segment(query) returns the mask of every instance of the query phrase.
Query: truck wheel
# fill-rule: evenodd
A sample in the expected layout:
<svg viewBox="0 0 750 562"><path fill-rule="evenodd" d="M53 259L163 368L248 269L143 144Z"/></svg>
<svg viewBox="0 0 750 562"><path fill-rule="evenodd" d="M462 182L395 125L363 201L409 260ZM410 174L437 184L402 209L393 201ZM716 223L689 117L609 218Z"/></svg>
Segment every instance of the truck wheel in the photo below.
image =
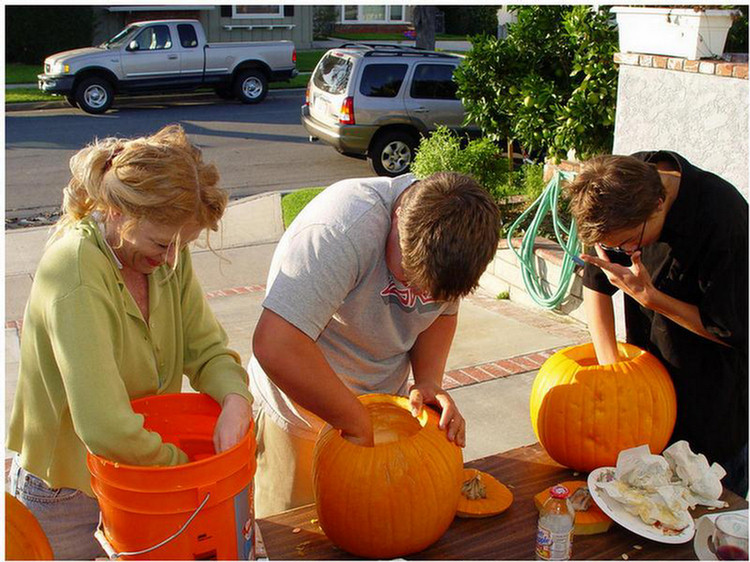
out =
<svg viewBox="0 0 750 562"><path fill-rule="evenodd" d="M224 100L232 100L236 97L230 88L221 87L215 89L215 94L220 98Z"/></svg>
<svg viewBox="0 0 750 562"><path fill-rule="evenodd" d="M368 161L374 172L380 176L394 177L408 172L413 161L418 142L416 137L408 132L394 131L380 136L374 141L368 153Z"/></svg>
<svg viewBox="0 0 750 562"><path fill-rule="evenodd" d="M91 114L100 114L106 112L112 104L113 98L113 89L110 83L105 79L98 77L92 77L83 80L77 87L75 91L75 99L79 107L84 111Z"/></svg>
<svg viewBox="0 0 750 562"><path fill-rule="evenodd" d="M235 80L234 91L236 97L245 104L253 104L261 102L266 96L268 92L268 84L266 76L260 70L248 70L240 73Z"/></svg>

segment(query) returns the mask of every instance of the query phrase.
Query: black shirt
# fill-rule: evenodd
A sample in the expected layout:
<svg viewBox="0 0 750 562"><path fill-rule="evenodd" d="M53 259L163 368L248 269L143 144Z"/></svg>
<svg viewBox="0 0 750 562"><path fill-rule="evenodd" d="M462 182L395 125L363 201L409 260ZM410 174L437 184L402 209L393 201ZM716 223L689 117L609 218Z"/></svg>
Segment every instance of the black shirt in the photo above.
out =
<svg viewBox="0 0 750 562"><path fill-rule="evenodd" d="M624 300L627 341L654 354L668 370L675 386L677 398L677 420L671 441L686 439L694 452L705 454L709 461L727 465L748 442L748 203L733 186L719 177L694 166L675 152L638 152L632 156L650 163L668 160L680 170L681 178L678 194L667 214L659 240L642 249L642 260L657 289L675 298L698 307L704 328L731 347L726 347L695 334L662 315L644 307L626 294ZM617 291L598 267L586 263L583 284L594 291L611 295Z"/></svg>

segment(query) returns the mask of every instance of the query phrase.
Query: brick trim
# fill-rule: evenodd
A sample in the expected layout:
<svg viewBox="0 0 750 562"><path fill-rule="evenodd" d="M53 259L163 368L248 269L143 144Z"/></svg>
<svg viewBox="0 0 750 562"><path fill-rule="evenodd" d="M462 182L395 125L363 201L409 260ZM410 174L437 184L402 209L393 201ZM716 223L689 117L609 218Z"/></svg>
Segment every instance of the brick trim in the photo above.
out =
<svg viewBox="0 0 750 562"><path fill-rule="evenodd" d="M622 65L662 69L743 79L747 80L748 70L748 60L747 55L733 54L726 55L727 59L713 60L692 60L683 58L633 53L614 53L614 63Z"/></svg>
<svg viewBox="0 0 750 562"><path fill-rule="evenodd" d="M443 387L449 390L463 387L487 381L537 370L554 353L568 346L562 346L541 351L537 351L481 364L448 371L443 376Z"/></svg>

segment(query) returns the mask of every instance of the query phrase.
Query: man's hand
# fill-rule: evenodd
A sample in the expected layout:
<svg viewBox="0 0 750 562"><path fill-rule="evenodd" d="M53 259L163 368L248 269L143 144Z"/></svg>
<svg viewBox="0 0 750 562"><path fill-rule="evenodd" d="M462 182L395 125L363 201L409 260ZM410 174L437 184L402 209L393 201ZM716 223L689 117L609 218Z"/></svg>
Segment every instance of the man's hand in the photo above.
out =
<svg viewBox="0 0 750 562"><path fill-rule="evenodd" d="M374 438L372 420L366 408L362 405L360 414L352 427L357 429L343 430L342 428L342 437L347 440L356 445L370 447L374 446Z"/></svg>
<svg viewBox="0 0 750 562"><path fill-rule="evenodd" d="M442 410L439 425L440 429L446 429L448 439L461 447L465 447L466 439L466 423L451 396L442 388L435 383L427 382L414 384L410 389L409 397L412 413L415 417L420 414L424 404L437 404Z"/></svg>
<svg viewBox="0 0 750 562"><path fill-rule="evenodd" d="M612 285L622 290L646 308L651 308L650 303L656 290L652 282L651 276L641 261L641 252L637 251L630 256L632 263L630 267L612 263L607 255L597 243L595 249L599 258L584 254L580 257L585 261L599 267L604 273Z"/></svg>
<svg viewBox="0 0 750 562"><path fill-rule="evenodd" d="M252 416L252 411L249 401L242 396L237 394L228 394L224 399L222 405L222 409L215 428L213 436L214 447L217 454L227 450L239 443L249 429L250 423Z"/></svg>

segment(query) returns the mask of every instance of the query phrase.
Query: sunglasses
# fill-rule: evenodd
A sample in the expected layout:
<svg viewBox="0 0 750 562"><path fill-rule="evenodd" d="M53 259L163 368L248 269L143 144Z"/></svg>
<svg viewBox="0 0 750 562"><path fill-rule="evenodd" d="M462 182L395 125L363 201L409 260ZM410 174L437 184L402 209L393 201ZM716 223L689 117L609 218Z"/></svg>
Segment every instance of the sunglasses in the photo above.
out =
<svg viewBox="0 0 750 562"><path fill-rule="evenodd" d="M643 223L636 249L631 250L627 250L622 247L622 245L614 246L609 246L600 242L599 245L603 250L622 254L631 255L636 252L642 249L642 243L646 224L648 220L647 218Z"/></svg>

